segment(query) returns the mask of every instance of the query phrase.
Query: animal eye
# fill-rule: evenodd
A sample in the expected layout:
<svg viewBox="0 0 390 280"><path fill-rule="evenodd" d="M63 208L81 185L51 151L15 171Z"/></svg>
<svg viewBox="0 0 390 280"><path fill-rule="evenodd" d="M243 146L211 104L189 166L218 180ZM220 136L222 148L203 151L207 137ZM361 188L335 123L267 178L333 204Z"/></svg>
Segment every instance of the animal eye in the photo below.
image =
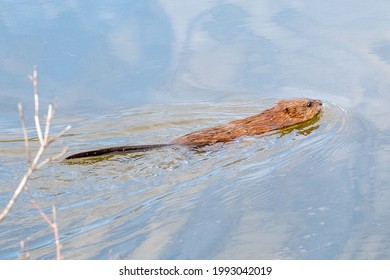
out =
<svg viewBox="0 0 390 280"><path fill-rule="evenodd" d="M306 105L307 107L311 107L313 104L313 102L309 101Z"/></svg>

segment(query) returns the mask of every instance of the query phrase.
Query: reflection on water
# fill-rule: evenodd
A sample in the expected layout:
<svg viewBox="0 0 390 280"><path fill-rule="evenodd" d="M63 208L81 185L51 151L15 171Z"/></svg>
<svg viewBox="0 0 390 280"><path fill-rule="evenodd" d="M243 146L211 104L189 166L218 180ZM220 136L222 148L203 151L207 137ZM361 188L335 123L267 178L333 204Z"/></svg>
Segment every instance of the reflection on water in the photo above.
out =
<svg viewBox="0 0 390 280"><path fill-rule="evenodd" d="M168 143L174 138L199 129L225 123L257 113L273 105L277 98L304 96L324 100L324 110L314 122L261 137L246 137L225 145L217 145L198 152L184 148L169 148L138 154L116 155L90 160L84 164L56 162L37 172L28 186L48 214L54 202L57 208L64 257L68 259L101 259L114 258L137 259L263 259L267 258L286 259L386 259L390 258L389 223L389 124L384 119L388 114L390 64L387 31L389 3L368 4L363 2L352 5L348 1L306 2L223 1L201 0L194 3L150 0L146 1L118 1L112 4L67 1L60 3L4 2L0 11L0 105L0 205L4 205L27 167L16 105L20 100L25 104L26 116L31 116L31 87L26 75L35 63L39 66L42 109L52 100L58 109L52 131L57 131L69 123L75 128L47 152L54 153L64 145L69 145L71 153L111 146ZM54 259L52 235L25 195L21 197L12 213L0 226L0 259L15 259L20 253L19 242L28 238L32 259ZM33 124L30 117L26 122L31 132Z"/></svg>

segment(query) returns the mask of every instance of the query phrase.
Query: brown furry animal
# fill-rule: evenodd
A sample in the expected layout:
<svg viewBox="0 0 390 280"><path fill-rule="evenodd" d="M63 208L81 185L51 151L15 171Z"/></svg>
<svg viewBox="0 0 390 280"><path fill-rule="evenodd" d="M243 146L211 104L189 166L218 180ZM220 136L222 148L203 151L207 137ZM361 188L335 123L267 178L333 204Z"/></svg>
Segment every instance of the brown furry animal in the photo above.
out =
<svg viewBox="0 0 390 280"><path fill-rule="evenodd" d="M226 124L193 132L178 138L167 144L131 146L126 146L114 147L84 152L78 153L70 156L65 159L71 159L97 156L117 152L137 152L150 150L165 147L179 145L193 147L200 147L222 142L223 143L231 141L239 137L244 136L259 135L268 132L281 129L307 121L315 117L321 110L323 103L319 100L304 98L295 98L297 99L283 100L279 101L275 106L260 113L243 119L233 121Z"/></svg>

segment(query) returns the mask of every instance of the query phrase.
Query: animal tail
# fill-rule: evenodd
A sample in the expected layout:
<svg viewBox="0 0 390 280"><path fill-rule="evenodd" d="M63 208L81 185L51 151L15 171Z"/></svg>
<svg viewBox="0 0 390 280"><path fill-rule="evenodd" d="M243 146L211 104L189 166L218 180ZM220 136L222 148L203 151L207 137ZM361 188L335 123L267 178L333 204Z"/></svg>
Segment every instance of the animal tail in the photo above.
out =
<svg viewBox="0 0 390 280"><path fill-rule="evenodd" d="M148 145L126 146L121 146L108 148L100 149L89 151L77 153L69 156L65 159L73 159L89 157L105 155L107 154L114 153L124 152L131 153L140 152L167 147L172 146L172 144L156 144L154 145Z"/></svg>

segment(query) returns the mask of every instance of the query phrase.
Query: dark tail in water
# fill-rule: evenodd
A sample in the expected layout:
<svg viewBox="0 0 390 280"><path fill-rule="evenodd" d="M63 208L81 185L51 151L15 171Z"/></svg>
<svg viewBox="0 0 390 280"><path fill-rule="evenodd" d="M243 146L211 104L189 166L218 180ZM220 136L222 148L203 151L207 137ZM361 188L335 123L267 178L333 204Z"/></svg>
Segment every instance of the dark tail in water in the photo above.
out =
<svg viewBox="0 0 390 280"><path fill-rule="evenodd" d="M89 151L78 153L67 157L66 159L74 159L88 157L99 156L111 153L117 153L122 152L126 153L140 152L167 147L172 146L172 144L157 144L153 145L149 145L129 146L122 146L107 148Z"/></svg>

